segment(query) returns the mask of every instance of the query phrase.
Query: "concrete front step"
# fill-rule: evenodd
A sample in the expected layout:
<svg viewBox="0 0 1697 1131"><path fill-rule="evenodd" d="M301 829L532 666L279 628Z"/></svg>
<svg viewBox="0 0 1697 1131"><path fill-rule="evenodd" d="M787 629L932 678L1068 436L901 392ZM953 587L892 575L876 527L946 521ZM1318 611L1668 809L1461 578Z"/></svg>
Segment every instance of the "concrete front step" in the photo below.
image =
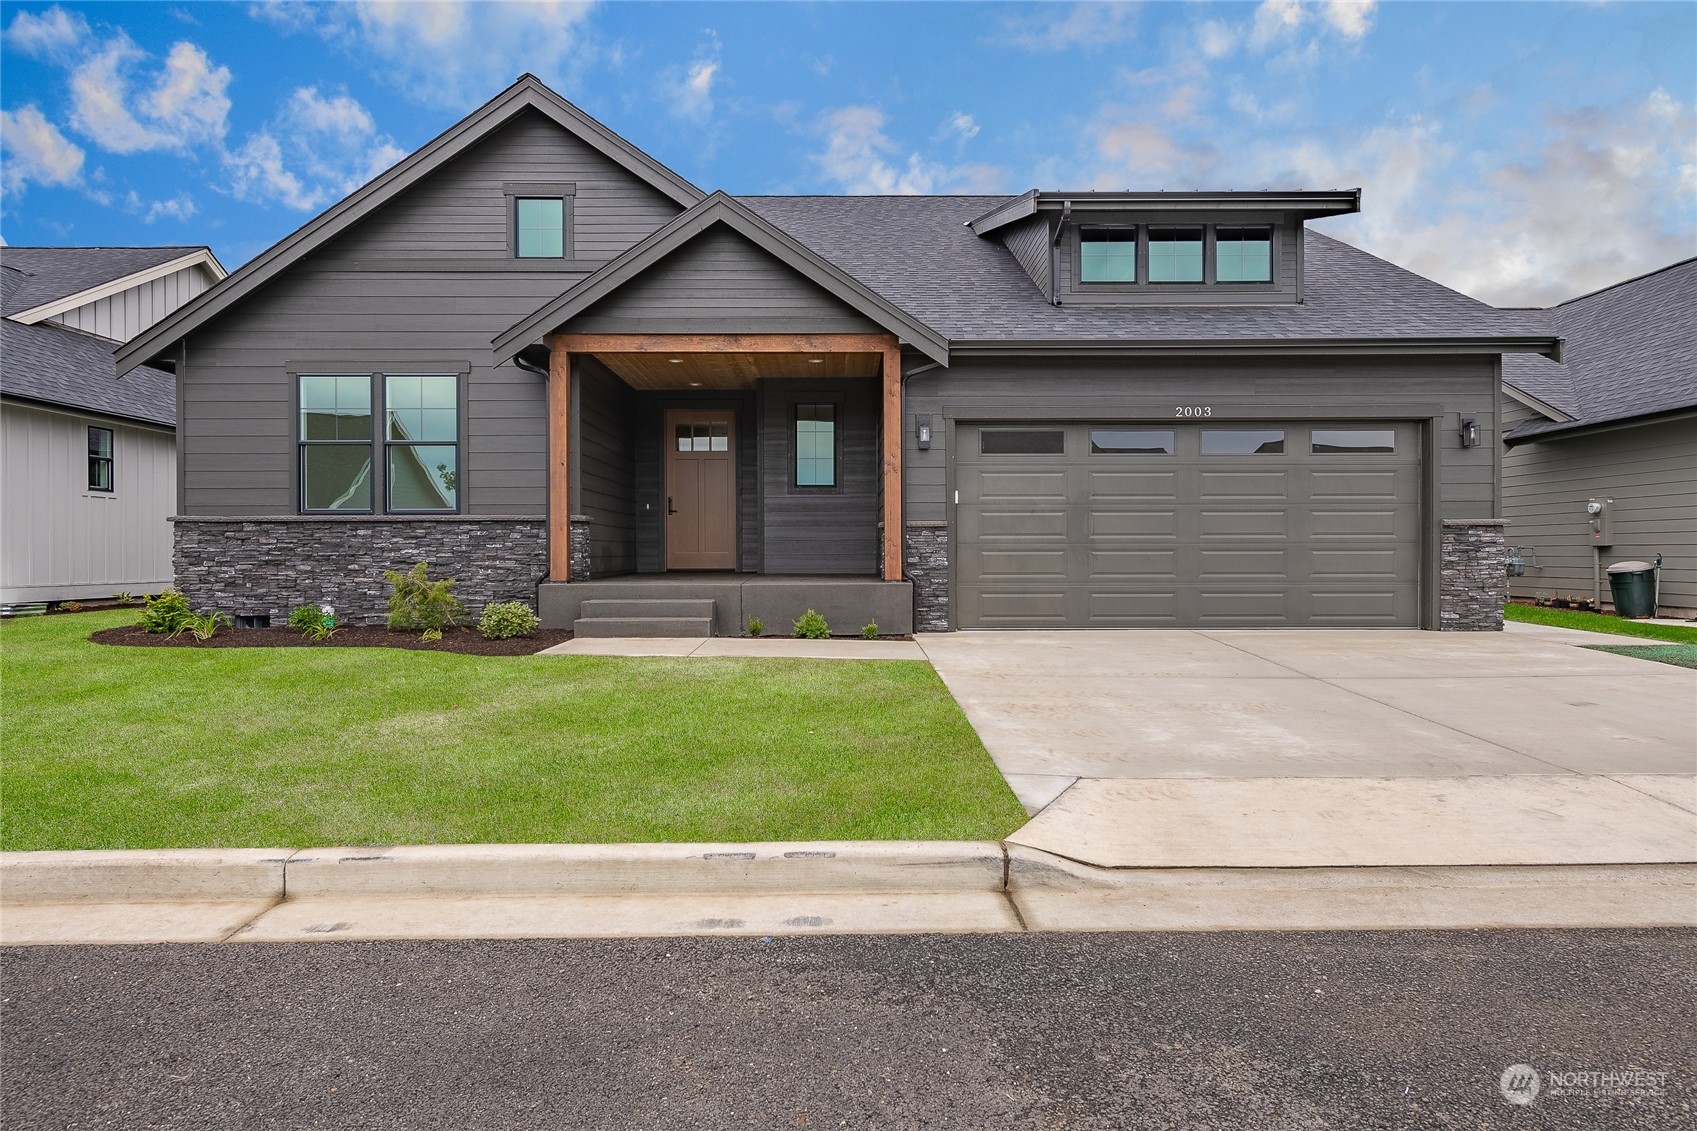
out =
<svg viewBox="0 0 1697 1131"><path fill-rule="evenodd" d="M678 598L606 599L599 598L582 601L579 619L631 618L713 618L715 603L712 598Z"/></svg>
<svg viewBox="0 0 1697 1131"><path fill-rule="evenodd" d="M603 617L579 619L573 623L574 636L578 638L709 638L712 634L712 617Z"/></svg>

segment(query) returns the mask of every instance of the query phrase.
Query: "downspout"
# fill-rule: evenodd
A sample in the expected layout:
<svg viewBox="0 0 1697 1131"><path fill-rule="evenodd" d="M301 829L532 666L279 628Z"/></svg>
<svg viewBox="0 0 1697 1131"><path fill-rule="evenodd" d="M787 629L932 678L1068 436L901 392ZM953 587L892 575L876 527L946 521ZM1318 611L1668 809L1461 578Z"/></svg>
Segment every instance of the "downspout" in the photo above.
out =
<svg viewBox="0 0 1697 1131"><path fill-rule="evenodd" d="M545 378L549 377L549 372L546 368L538 366L524 358L521 354L515 354L511 361L520 369Z"/></svg>
<svg viewBox="0 0 1697 1131"><path fill-rule="evenodd" d="M520 354L515 354L512 359L515 366L522 370L539 376L547 380L550 375L548 369L539 366L529 361ZM543 574L536 580L538 613L540 613L541 597L541 586L550 581L552 570L545 567Z"/></svg>
<svg viewBox="0 0 1697 1131"><path fill-rule="evenodd" d="M1058 249L1070 215L1071 201L1066 199L1062 204L1061 214L1051 241L1049 291L1048 300L1050 305L1059 307L1058 288L1059 254Z"/></svg>

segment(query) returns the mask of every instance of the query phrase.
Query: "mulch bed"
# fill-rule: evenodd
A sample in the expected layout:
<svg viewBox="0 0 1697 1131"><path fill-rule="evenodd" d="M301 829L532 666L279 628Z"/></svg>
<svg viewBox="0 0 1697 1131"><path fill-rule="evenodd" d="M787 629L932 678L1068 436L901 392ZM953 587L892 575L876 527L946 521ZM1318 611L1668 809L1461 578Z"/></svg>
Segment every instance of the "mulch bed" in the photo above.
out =
<svg viewBox="0 0 1697 1131"><path fill-rule="evenodd" d="M348 626L339 629L331 639L322 643L308 640L301 632L289 628L223 629L204 643L185 632L174 637L163 633L148 633L138 625L104 629L90 634L90 640L99 644L150 647L227 648L257 647L295 648L387 647L486 656L527 656L573 638L570 630L539 630L530 636L487 641L475 628L448 629L439 641L422 641L417 633L393 631L383 627Z"/></svg>

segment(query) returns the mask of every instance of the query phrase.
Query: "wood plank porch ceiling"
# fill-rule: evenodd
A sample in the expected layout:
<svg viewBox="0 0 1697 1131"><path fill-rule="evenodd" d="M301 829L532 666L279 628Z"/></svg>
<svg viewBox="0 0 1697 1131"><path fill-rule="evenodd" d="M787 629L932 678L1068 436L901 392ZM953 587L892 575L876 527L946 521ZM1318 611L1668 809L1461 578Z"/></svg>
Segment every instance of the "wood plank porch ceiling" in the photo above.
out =
<svg viewBox="0 0 1697 1131"><path fill-rule="evenodd" d="M759 380L771 378L874 378L880 376L881 354L826 352L814 353L639 353L599 352L592 354L632 388L640 391L693 389L714 390L751 390Z"/></svg>

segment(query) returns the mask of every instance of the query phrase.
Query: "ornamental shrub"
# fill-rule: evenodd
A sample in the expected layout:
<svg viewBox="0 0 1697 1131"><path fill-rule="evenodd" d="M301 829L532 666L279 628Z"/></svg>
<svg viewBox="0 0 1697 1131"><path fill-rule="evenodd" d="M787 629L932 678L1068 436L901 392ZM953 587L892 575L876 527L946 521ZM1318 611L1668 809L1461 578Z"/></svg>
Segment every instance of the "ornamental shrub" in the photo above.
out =
<svg viewBox="0 0 1697 1131"><path fill-rule="evenodd" d="M519 601L490 603L484 607L478 626L485 639L493 640L531 636L540 626L540 619L526 603Z"/></svg>
<svg viewBox="0 0 1697 1131"><path fill-rule="evenodd" d="M862 637L868 640L874 640L878 637L879 631L876 620L870 622L861 629Z"/></svg>
<svg viewBox="0 0 1697 1131"><path fill-rule="evenodd" d="M185 596L173 587L166 589L156 596L145 599L140 622L149 633L178 633L189 627L190 620L194 614Z"/></svg>
<svg viewBox="0 0 1697 1131"><path fill-rule="evenodd" d="M825 618L815 610L809 609L793 623L795 637L815 640L828 638L830 634L828 624Z"/></svg>
<svg viewBox="0 0 1697 1131"><path fill-rule="evenodd" d="M748 631L751 636L756 637L762 636L765 628L763 620L760 617L750 618L748 625Z"/></svg>
<svg viewBox="0 0 1697 1131"><path fill-rule="evenodd" d="M214 637L219 627L233 624L232 618L227 614L217 610L211 610L199 615L190 614L185 627L199 643Z"/></svg>
<svg viewBox="0 0 1697 1131"><path fill-rule="evenodd" d="M419 562L407 573L386 569L385 574L393 588L389 601L388 628L436 633L439 640L442 629L459 624L464 611L462 603L450 592L456 581L450 578L429 580L427 563Z"/></svg>
<svg viewBox="0 0 1697 1131"><path fill-rule="evenodd" d="M301 605L291 610L287 619L287 626L298 631L306 632L322 624L324 613L318 605Z"/></svg>

